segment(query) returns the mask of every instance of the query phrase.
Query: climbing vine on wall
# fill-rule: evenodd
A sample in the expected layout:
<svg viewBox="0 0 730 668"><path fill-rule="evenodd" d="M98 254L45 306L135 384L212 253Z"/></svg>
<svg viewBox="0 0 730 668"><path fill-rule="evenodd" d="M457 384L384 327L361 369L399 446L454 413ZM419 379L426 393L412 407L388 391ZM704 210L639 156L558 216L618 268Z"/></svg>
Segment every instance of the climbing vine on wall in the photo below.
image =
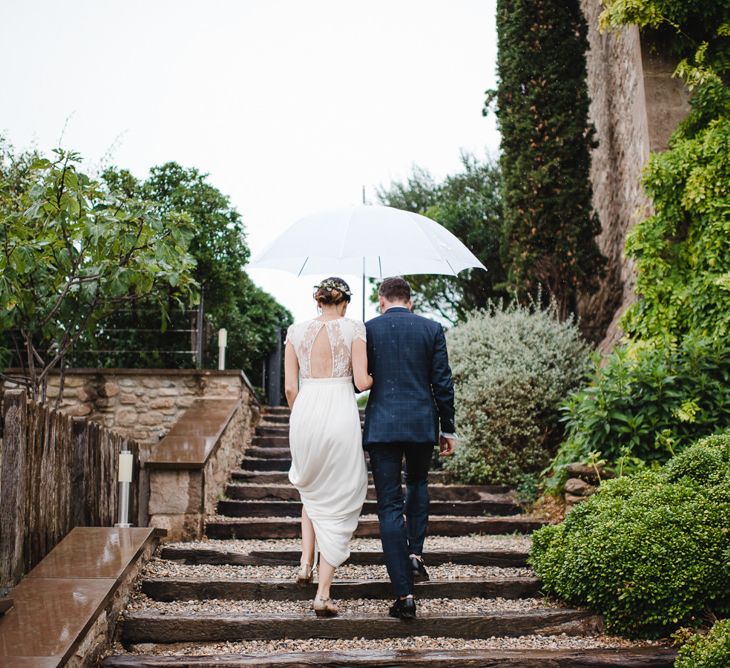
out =
<svg viewBox="0 0 730 668"><path fill-rule="evenodd" d="M644 171L643 185L653 204L654 214L636 225L627 239L626 253L636 261L638 298L623 319L624 330L634 339L657 339L667 334L678 340L689 334L705 338L723 340L730 334L730 156L730 89L726 84L730 65L730 1L706 2L698 0L635 0L630 3L617 0L604 0L603 25L611 29L632 22L662 38L681 59L675 74L683 79L692 93L690 114L673 134L667 151L652 155Z"/></svg>

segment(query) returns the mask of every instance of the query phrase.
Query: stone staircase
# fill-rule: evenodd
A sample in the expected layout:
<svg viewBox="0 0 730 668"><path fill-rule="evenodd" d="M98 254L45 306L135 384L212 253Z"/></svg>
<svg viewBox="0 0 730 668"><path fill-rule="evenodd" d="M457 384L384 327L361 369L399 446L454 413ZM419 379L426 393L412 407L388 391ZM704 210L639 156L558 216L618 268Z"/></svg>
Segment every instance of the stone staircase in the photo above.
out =
<svg viewBox="0 0 730 668"><path fill-rule="evenodd" d="M448 484L439 470L431 474L431 515L425 558L432 580L416 584L419 618L409 623L386 616L392 596L380 549L374 491L371 484L348 562L338 570L331 594L339 602L341 613L337 618L317 619L309 607L317 585L297 586L293 579L300 556L297 539L301 506L296 490L289 485L288 410L274 407L268 411L218 507L218 514L207 521L207 541L166 545L147 566L138 591L126 610L121 641L104 666L633 666L671 666L675 652L655 644L632 643L602 636L602 620L588 611L566 607L541 599L539 580L526 568L529 534L543 523L521 513L512 492L504 487Z"/></svg>

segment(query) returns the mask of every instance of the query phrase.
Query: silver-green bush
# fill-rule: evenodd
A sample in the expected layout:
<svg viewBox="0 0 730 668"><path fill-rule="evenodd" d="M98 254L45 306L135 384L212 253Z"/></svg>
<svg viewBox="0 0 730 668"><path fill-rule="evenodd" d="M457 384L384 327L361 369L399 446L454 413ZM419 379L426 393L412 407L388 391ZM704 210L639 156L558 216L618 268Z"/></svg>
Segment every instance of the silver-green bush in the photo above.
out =
<svg viewBox="0 0 730 668"><path fill-rule="evenodd" d="M526 474L538 472L547 465L562 434L559 421L559 404L584 381L589 365L589 346L582 340L574 320L559 322L554 308L493 304L488 309L476 311L463 323L448 332L448 343L456 390L457 427L463 437L455 456L445 461L444 466L456 478L464 482L518 484Z"/></svg>

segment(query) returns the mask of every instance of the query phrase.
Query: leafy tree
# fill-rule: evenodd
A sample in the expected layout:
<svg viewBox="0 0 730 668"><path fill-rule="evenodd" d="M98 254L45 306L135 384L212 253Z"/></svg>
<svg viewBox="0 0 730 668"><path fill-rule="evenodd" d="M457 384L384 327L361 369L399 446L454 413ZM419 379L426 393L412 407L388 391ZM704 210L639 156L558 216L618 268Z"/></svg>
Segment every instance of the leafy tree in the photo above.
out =
<svg viewBox="0 0 730 668"><path fill-rule="evenodd" d="M592 188L589 180L590 150L595 147L594 128L587 120L589 100L586 83L587 28L578 0L499 0L497 6L499 89L488 93L486 110L496 100L496 114L501 132L504 222L502 255L508 271L508 282L521 297L541 293L556 300L562 318L576 311L576 300L580 291L594 291L606 263L594 240L601 228L597 216L592 210Z"/></svg>
<svg viewBox="0 0 730 668"><path fill-rule="evenodd" d="M190 220L179 213L161 214L146 201L111 191L104 183L93 179L78 169L79 154L55 150L53 159L24 157L14 163L4 151L0 163L0 332L19 332L15 342L26 367L27 377L18 382L27 385L35 399L44 400L49 373L63 363L70 351L83 335L92 332L99 322L122 305L143 298L165 310L170 297L184 299L192 296L195 284L192 274L194 261L187 251L190 235Z"/></svg>
<svg viewBox="0 0 730 668"><path fill-rule="evenodd" d="M103 177L111 184L155 202L156 209L161 213L179 212L189 216L195 224L189 250L196 261L195 278L203 290L206 318L213 329L225 327L228 331L227 366L245 369L255 381L259 379L261 364L276 343L276 327L285 327L292 322L290 313L265 292L253 284L243 269L250 256L241 215L231 204L229 198L208 182L207 175L194 168L185 168L173 161L151 169L149 177L144 181L139 181L126 170L108 170ZM140 304L140 311L116 316L113 326L129 325L132 330L143 322L145 304ZM166 333L162 332L149 332L143 344L153 350L164 350ZM151 353L144 357L145 364L171 363L169 356ZM206 345L209 358L217 354L217 343L211 336ZM183 329L186 325L185 315L178 314L178 322ZM135 364L135 359L124 358L127 364ZM178 357L174 363L182 363Z"/></svg>
<svg viewBox="0 0 730 668"><path fill-rule="evenodd" d="M488 268L488 272L478 269L468 270L457 277L436 275L409 276L417 308L436 312L450 322L463 321L470 310L487 306L490 301L507 296L503 288L504 274L499 253L499 244L502 216L500 193L500 179L498 167L489 161L482 162L465 153L462 157L462 171L447 177L440 183L435 182L426 170L416 167L405 182L397 182L378 190L378 198L386 205L423 214L437 221L457 236Z"/></svg>

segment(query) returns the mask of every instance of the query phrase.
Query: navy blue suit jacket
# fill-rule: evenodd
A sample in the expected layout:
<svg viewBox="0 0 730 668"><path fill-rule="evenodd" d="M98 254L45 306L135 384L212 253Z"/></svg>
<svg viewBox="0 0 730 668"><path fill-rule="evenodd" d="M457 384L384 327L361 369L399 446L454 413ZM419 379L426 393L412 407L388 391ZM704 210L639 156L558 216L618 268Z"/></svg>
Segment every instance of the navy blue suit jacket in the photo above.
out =
<svg viewBox="0 0 730 668"><path fill-rule="evenodd" d="M403 307L393 307L380 316L366 322L368 362L369 370L374 379L366 410L363 441L366 446L373 443L413 442L436 444L440 432L454 433L454 390L443 327L438 323L416 315Z"/></svg>

